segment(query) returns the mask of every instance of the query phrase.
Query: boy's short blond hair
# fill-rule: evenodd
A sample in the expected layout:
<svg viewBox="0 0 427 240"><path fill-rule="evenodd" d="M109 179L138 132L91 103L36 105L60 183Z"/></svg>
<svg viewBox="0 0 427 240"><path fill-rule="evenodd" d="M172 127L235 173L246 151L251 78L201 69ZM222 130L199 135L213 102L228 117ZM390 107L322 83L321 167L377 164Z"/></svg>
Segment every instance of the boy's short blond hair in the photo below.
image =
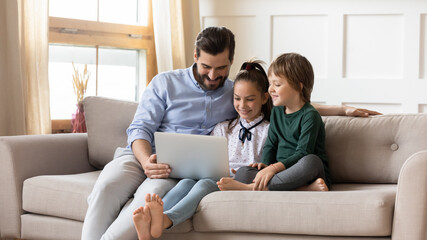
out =
<svg viewBox="0 0 427 240"><path fill-rule="evenodd" d="M295 53L287 53L279 56L272 62L268 70L268 76L274 75L280 77L285 77L293 88L301 93L301 96L304 102L310 102L311 94L313 88L314 82L314 74L312 66L310 62L303 56L299 54ZM300 84L301 82L303 87L301 90Z"/></svg>

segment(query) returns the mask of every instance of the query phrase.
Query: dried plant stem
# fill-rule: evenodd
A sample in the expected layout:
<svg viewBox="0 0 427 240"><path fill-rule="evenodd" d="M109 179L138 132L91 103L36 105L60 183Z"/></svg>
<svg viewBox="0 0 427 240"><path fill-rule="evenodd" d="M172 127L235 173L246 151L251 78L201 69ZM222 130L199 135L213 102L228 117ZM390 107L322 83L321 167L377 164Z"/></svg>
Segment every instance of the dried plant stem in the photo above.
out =
<svg viewBox="0 0 427 240"><path fill-rule="evenodd" d="M90 72L87 71L87 64L85 64L85 68L84 69L83 74L81 74L79 73L79 69L75 67L74 62L72 63L74 71L73 78L73 88L77 98L77 103L81 102L83 99L85 95L87 88L88 81L90 76Z"/></svg>

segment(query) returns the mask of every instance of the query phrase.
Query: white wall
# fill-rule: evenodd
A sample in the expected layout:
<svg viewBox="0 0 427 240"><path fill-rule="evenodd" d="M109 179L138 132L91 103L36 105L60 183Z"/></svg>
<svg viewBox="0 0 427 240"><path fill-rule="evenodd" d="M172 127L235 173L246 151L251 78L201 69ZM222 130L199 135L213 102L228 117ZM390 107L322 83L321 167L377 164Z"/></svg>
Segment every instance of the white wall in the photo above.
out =
<svg viewBox="0 0 427 240"><path fill-rule="evenodd" d="M421 0L298 0L200 0L200 14L202 28L215 25L221 25L229 28L236 34L236 54L230 77L234 76L242 62L252 57L256 57L269 63L278 55L285 52L297 52L307 57L313 65L316 77L314 90L312 96L312 102L331 104L344 104L373 109L386 113L427 113L427 0Z"/></svg>

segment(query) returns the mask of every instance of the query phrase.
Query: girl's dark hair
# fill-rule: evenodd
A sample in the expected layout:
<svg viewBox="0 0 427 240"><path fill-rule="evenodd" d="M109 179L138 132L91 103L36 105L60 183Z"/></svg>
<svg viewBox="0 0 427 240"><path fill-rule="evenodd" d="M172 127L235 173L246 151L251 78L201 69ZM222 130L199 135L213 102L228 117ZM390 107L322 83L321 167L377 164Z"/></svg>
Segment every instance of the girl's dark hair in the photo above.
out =
<svg viewBox="0 0 427 240"><path fill-rule="evenodd" d="M262 94L268 93L269 85L268 77L261 64L264 64L264 62L257 60L249 60L251 61L244 62L241 67L234 81L235 84L241 81L252 82ZM264 105L262 105L261 111L263 114L265 120L269 121L273 104L269 95L267 101ZM228 127L229 131L235 127L240 117L239 115L234 119L229 121Z"/></svg>
<svg viewBox="0 0 427 240"><path fill-rule="evenodd" d="M225 27L208 27L201 31L196 38L195 46L197 58L199 58L201 50L211 55L216 55L223 52L228 48L229 54L229 59L232 63L234 57L235 45L235 41L234 34L230 30Z"/></svg>

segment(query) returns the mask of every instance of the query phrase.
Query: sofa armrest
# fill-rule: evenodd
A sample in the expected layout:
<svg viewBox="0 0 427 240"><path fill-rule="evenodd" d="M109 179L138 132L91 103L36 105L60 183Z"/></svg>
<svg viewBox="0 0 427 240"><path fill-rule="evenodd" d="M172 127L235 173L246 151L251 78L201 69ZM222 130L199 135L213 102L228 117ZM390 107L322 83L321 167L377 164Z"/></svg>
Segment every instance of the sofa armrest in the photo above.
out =
<svg viewBox="0 0 427 240"><path fill-rule="evenodd" d="M23 212L22 207L22 193L23 181L34 176L45 175L54 175L71 174L87 172L95 170L89 163L88 156L88 149L87 134L56 134L54 135L34 135L18 136L0 137L0 230L0 238L19 238L21 230L20 217Z"/></svg>
<svg viewBox="0 0 427 240"><path fill-rule="evenodd" d="M392 239L400 239L425 240L427 236L427 155L427 150L416 153L407 159L401 169L398 181L393 227L392 235Z"/></svg>

